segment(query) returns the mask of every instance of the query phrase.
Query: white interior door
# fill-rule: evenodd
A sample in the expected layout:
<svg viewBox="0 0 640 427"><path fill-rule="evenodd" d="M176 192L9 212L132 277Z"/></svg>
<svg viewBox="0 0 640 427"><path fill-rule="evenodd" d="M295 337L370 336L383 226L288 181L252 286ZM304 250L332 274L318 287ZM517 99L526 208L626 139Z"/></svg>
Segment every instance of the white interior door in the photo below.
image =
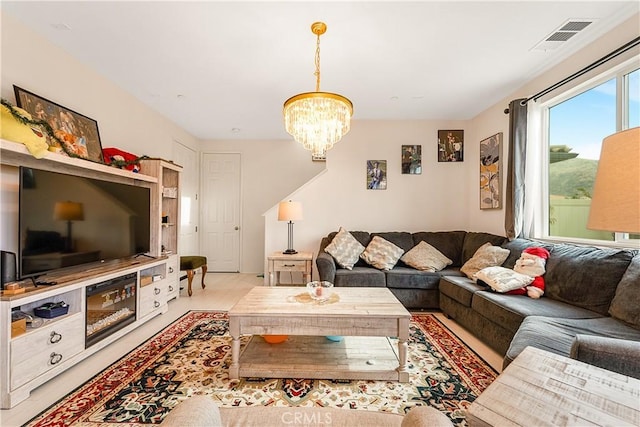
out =
<svg viewBox="0 0 640 427"><path fill-rule="evenodd" d="M199 255L198 227L199 205L198 195L199 183L198 164L197 153L193 150L183 145L177 141L174 141L173 148L173 156L175 163L183 167L181 174L180 226L179 249L179 255Z"/></svg>
<svg viewBox="0 0 640 427"><path fill-rule="evenodd" d="M207 257L209 271L222 272L240 272L240 164L241 158L240 154L234 153L217 154L213 153L206 153L202 155L201 172L202 191L201 240L201 254Z"/></svg>

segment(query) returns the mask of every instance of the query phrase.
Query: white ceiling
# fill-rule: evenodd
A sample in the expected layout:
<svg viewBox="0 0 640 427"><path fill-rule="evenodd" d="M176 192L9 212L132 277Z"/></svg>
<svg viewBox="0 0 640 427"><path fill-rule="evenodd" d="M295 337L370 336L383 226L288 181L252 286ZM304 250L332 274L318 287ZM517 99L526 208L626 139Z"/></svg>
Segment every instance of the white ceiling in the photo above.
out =
<svg viewBox="0 0 640 427"><path fill-rule="evenodd" d="M328 23L327 33L321 37L321 90L343 94L354 103L354 120L381 119L469 119L509 95L530 80L640 11L639 1L521 1L307 2L121 1L15 2L3 0L0 9L28 26L198 138L203 139L289 139L281 119L282 103L293 94L315 90L314 64L315 40L309 25L318 20ZM595 19L594 23L556 50L544 52L532 48L570 19Z"/></svg>

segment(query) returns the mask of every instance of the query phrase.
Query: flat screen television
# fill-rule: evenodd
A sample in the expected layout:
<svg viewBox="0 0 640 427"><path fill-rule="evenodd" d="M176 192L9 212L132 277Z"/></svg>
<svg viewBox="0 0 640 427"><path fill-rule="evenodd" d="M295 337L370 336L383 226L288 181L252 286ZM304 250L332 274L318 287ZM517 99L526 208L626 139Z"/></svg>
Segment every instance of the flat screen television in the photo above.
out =
<svg viewBox="0 0 640 427"><path fill-rule="evenodd" d="M20 167L19 210L19 244L18 265L20 278L35 278L51 271L93 262L104 261L144 254L150 251L150 188L25 167Z"/></svg>

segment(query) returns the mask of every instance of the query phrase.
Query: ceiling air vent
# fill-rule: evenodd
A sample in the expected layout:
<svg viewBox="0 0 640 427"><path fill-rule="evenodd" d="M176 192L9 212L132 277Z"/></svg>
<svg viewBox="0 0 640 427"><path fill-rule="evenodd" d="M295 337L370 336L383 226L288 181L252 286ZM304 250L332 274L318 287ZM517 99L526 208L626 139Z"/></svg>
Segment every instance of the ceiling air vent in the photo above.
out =
<svg viewBox="0 0 640 427"><path fill-rule="evenodd" d="M565 23L548 35L540 42L531 49L545 51L554 50L560 47L567 41L577 34L582 31L596 20L591 19L572 19L565 22Z"/></svg>

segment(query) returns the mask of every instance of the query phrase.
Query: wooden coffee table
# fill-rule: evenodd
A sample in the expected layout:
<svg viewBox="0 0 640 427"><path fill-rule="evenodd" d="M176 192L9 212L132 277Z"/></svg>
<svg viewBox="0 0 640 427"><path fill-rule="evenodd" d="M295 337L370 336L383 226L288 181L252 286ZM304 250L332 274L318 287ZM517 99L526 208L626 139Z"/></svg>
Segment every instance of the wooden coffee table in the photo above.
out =
<svg viewBox="0 0 640 427"><path fill-rule="evenodd" d="M554 426L640 426L640 380L606 370L575 360L532 347L527 347L469 407L466 418L469 426L513 426L517 425Z"/></svg>
<svg viewBox="0 0 640 427"><path fill-rule="evenodd" d="M232 362L229 369L230 380L245 377L333 379L363 379L408 382L407 360L410 314L387 288L341 287L331 289L332 295L326 302L320 303L311 299L303 287L264 287L258 286L249 291L229 312L229 328L232 339ZM260 335L290 335L286 342L278 344L267 344ZM249 342L240 355L240 335L253 335ZM336 342L328 340L325 336L343 336L342 341ZM397 353L390 337L398 337Z"/></svg>

